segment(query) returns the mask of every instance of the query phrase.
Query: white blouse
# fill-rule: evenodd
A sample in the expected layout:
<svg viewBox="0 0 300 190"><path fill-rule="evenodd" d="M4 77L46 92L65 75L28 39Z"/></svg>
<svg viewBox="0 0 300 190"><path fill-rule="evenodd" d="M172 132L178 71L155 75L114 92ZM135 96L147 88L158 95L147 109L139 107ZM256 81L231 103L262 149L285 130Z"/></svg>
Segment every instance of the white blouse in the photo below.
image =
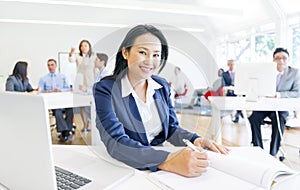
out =
<svg viewBox="0 0 300 190"><path fill-rule="evenodd" d="M152 79L151 78L147 79L148 83L148 86L146 94L146 102L143 102L143 100L139 98L130 83L127 75L122 78L121 82L122 90L122 97L126 97L131 93L134 98L136 102L137 106L138 109L144 125L147 137L149 143L163 130L161 120L159 116L158 112L153 96L155 92L155 89L158 89L163 87Z"/></svg>

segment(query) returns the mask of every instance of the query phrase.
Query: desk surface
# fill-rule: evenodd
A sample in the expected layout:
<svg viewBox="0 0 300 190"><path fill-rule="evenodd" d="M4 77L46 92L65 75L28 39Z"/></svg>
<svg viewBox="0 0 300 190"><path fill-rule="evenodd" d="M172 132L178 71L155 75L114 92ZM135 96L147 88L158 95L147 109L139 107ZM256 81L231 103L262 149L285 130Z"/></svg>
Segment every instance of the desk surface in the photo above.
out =
<svg viewBox="0 0 300 190"><path fill-rule="evenodd" d="M221 126L222 125L221 118L221 110L241 110L246 111L244 110L267 111L285 111L300 110L300 98L260 98L255 102L247 101L245 97L211 96L209 100L212 106L212 117L210 125L210 130L207 134L207 137L212 139L219 143L222 143L222 139ZM250 125L247 121L245 125ZM249 129L251 127L246 127ZM246 115L246 113L243 114Z"/></svg>
<svg viewBox="0 0 300 190"><path fill-rule="evenodd" d="M54 161L55 165L59 166L75 173L91 179L94 182L81 189L95 190L102 189L125 190L131 190L140 189L144 187L151 189L157 189L159 188L146 178L147 173L139 171L129 167L126 167L122 164L118 164L117 161L108 162L107 159L102 159L94 152L95 150L92 146L70 145L53 145L53 151Z"/></svg>
<svg viewBox="0 0 300 190"><path fill-rule="evenodd" d="M150 189L156 190L161 188L156 184L155 185L153 181L149 180L148 171L139 171L132 168L126 167L122 164L120 165L116 162L108 162L96 155L94 151L93 147L89 146L67 145L53 145L53 149L54 161L56 165L62 166L67 169L74 172L87 177L92 177L95 183L92 185L87 185L86 188L81 188L90 190L97 189L129 190ZM272 189L280 190L283 189L298 189L300 182L300 177L298 174L297 178L292 181L287 181L278 187ZM118 175L124 178L117 180L116 177ZM172 147L168 150L172 151L174 149ZM176 146L173 151L178 150ZM243 147L246 148L253 148L249 147ZM268 155L267 153L264 154Z"/></svg>
<svg viewBox="0 0 300 190"><path fill-rule="evenodd" d="M215 96L210 96L209 99L212 105L216 107L219 110L242 110L273 111L277 110L278 111L300 110L300 98L258 98L257 102L252 102L248 101L247 102L245 97L235 97Z"/></svg>
<svg viewBox="0 0 300 190"><path fill-rule="evenodd" d="M44 100L45 100L46 106L48 109L52 109L65 108L75 107L90 106L94 100L92 95L76 94L77 93L67 92L60 92L58 93L40 93L39 95L43 96Z"/></svg>

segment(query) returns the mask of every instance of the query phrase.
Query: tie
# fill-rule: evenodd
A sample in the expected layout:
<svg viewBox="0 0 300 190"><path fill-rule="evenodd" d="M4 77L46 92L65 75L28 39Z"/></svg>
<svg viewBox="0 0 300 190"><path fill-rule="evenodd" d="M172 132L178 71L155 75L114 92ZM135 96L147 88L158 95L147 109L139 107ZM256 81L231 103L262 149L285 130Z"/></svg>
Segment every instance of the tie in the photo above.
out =
<svg viewBox="0 0 300 190"><path fill-rule="evenodd" d="M282 77L281 73L279 73L277 74L276 85L276 91L278 91L278 87L281 79L281 75Z"/></svg>
<svg viewBox="0 0 300 190"><path fill-rule="evenodd" d="M53 92L56 87L55 78L55 74L53 73L51 74L52 82L52 90Z"/></svg>

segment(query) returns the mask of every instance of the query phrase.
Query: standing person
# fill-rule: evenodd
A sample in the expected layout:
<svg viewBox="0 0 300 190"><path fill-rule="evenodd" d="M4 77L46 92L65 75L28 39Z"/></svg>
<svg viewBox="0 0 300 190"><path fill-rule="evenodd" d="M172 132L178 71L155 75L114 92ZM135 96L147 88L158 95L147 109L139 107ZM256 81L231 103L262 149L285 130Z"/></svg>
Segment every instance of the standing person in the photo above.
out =
<svg viewBox="0 0 300 190"><path fill-rule="evenodd" d="M207 154L198 152L186 147L175 153L171 153L167 151L154 149L153 146L161 146L166 140L177 146L184 146L183 139L188 139L195 145L200 148L206 147L216 152L227 153L228 149L209 140L199 136L184 129L180 128L170 97L170 86L166 80L154 74L162 70L166 63L168 55L168 47L167 42L163 34L156 27L149 25L138 25L130 30L125 37L118 50L116 57L115 68L112 75L104 78L99 82L95 84L94 91L97 119L97 127L100 133L101 138L109 154L114 158L123 162L132 167L142 170L150 169L151 171L164 170L179 174L185 176L198 176L205 172L208 165L208 161Z"/></svg>
<svg viewBox="0 0 300 190"><path fill-rule="evenodd" d="M79 84L75 84L75 86L78 86L79 93L90 94L92 94L92 88L95 81L96 72L95 68L95 64L94 62L96 58L94 54L93 55L92 47L89 41L87 40L82 40L79 45L79 54L75 55L74 56L75 48L71 48L69 55L69 62L76 62L77 68L77 76L83 80L79 80ZM80 107L80 113L83 123L83 127L82 132L86 132L90 131L90 127L89 126L91 121L90 110L90 106L86 106L88 107Z"/></svg>
<svg viewBox="0 0 300 190"><path fill-rule="evenodd" d="M235 61L231 59L229 59L227 64L229 69L225 72L223 73L224 85L225 87L229 87L234 86L235 70L234 71L235 65ZM240 115L243 119L243 115L241 110L237 110L235 116L233 120L234 123L238 123L239 121L239 117ZM237 96L234 94L234 90L230 89L228 89L226 95L227 96Z"/></svg>
<svg viewBox="0 0 300 190"><path fill-rule="evenodd" d="M97 56L95 60L95 68L97 68L99 72L97 75L96 80L95 82L99 82L103 77L108 75L108 70L106 66L107 65L108 57L106 54L102 53L96 53L96 57Z"/></svg>
<svg viewBox="0 0 300 190"><path fill-rule="evenodd" d="M289 59L289 54L287 50L283 48L276 48L273 54L273 60L277 65L277 70L278 72L276 84L277 84L276 90L276 94L275 98L295 98L300 97L300 72L298 69L288 66L287 66ZM263 147L261 132L261 125L265 117L269 117L271 119L272 127L272 131L270 147L270 155L276 156L280 146L281 137L275 111L253 111L249 119L251 125L252 135L252 142L254 146L260 146L262 149ZM278 111L281 133L282 131L282 136L285 128L286 119L288 115L288 111Z"/></svg>
<svg viewBox="0 0 300 190"><path fill-rule="evenodd" d="M13 71L13 73L7 78L6 85L6 91L29 92L27 93L38 93L39 91L39 89L33 89L31 85L27 76L28 74L28 63L23 61L18 61L15 65Z"/></svg>
<svg viewBox="0 0 300 190"><path fill-rule="evenodd" d="M50 59L47 61L47 65L49 72L49 73L40 79L39 83L40 93L44 93L65 92L70 91L70 86L65 75L56 72L57 64L56 60L54 59ZM73 108L66 108L64 109L54 109L52 110L55 117L56 122L56 126L57 132L61 133L59 137L60 141L64 142L68 142L72 140L71 131L72 133L73 125ZM65 111L65 118L63 112L63 111Z"/></svg>

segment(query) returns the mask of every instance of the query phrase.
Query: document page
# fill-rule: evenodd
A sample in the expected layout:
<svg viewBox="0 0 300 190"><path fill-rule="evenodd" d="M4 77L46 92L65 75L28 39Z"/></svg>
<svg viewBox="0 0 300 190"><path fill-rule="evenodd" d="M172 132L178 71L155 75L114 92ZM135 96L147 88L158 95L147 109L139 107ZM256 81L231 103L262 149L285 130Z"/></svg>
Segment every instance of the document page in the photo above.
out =
<svg viewBox="0 0 300 190"><path fill-rule="evenodd" d="M247 182L235 177L222 172L210 167L207 172L202 175L198 177L190 178L184 177L173 173L162 171L154 172L149 174L149 179L158 184L161 188L166 189L180 190L195 189L222 189L239 190L244 189L242 190L247 190L262 189L251 183Z"/></svg>
<svg viewBox="0 0 300 190"><path fill-rule="evenodd" d="M260 148L256 147L231 147L230 153L228 155L224 155L208 151L208 157L211 162L211 166L209 167L207 172L200 176L195 178L189 178L168 172L162 171L156 172L149 174L150 178L158 183L162 184L169 189L194 189L198 188L209 189L221 189L225 187L232 190L237 189L255 189L271 189L272 184L276 181L276 176L281 176L278 174L287 174L285 175L281 175L283 179L295 175L296 173ZM279 178L277 183L280 183Z"/></svg>

